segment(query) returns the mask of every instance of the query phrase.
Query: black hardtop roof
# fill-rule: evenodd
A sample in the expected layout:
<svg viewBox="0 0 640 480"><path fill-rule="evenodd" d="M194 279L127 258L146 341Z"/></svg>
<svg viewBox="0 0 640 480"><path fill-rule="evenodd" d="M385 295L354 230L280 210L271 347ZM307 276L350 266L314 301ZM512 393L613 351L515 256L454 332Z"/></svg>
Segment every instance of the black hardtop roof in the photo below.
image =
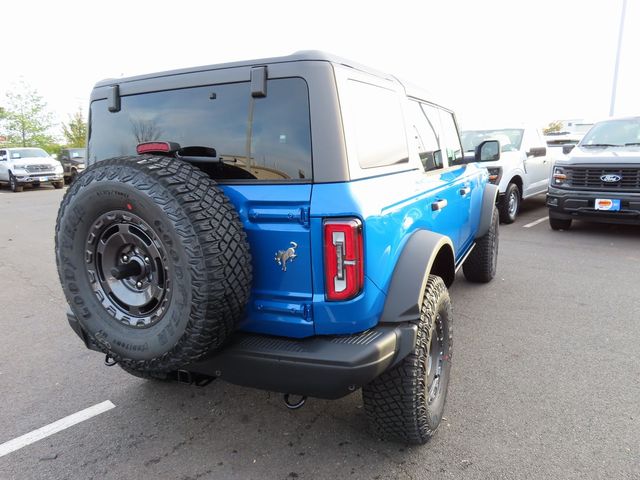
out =
<svg viewBox="0 0 640 480"><path fill-rule="evenodd" d="M299 51L287 56L276 57L248 60L178 69L134 76L118 78L109 78L97 82L94 88L147 79L206 71L246 66L253 66L302 61L323 61L343 65L375 75L381 77L389 79L394 78L388 74L335 55L320 51L314 50L306 50L304 51Z"/></svg>

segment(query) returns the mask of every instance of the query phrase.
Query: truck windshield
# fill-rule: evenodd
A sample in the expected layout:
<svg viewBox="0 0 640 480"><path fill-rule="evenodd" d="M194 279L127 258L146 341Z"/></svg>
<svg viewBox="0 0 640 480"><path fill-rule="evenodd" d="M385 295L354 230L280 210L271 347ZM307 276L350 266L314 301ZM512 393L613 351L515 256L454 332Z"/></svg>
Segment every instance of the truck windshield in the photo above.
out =
<svg viewBox="0 0 640 480"><path fill-rule="evenodd" d="M595 124L584 137L579 145L583 146L625 146L638 145L640 142L640 117L636 118L609 120Z"/></svg>
<svg viewBox="0 0 640 480"><path fill-rule="evenodd" d="M37 148L31 148L27 149L11 150L10 153L10 158L15 159L36 157L45 158L49 156L44 150Z"/></svg>
<svg viewBox="0 0 640 480"><path fill-rule="evenodd" d="M79 149L69 149L69 157L72 159L84 159L86 154L86 153L85 149L77 148Z"/></svg>
<svg viewBox="0 0 640 480"><path fill-rule="evenodd" d="M461 139L463 147L466 152L471 152L475 151L475 147L479 145L482 141L492 139L500 141L502 152L519 150L522 142L523 133L523 129L498 129L494 130L467 130L461 132Z"/></svg>

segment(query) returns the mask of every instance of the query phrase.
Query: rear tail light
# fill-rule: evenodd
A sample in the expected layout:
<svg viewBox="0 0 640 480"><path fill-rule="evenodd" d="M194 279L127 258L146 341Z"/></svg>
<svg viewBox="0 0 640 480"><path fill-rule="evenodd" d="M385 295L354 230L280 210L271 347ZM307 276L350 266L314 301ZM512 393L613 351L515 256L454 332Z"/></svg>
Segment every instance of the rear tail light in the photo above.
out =
<svg viewBox="0 0 640 480"><path fill-rule="evenodd" d="M351 299L361 292L364 284L363 257L363 242L362 223L357 219L333 219L324 221L324 250L325 284L326 299L332 301L341 301Z"/></svg>

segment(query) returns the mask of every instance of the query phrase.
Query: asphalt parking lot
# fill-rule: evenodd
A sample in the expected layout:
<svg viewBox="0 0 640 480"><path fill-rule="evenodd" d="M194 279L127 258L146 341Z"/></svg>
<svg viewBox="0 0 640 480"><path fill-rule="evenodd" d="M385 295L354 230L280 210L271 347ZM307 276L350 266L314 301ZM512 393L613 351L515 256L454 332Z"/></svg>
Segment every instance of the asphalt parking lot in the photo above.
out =
<svg viewBox="0 0 640 480"><path fill-rule="evenodd" d="M423 448L383 442L369 435L359 392L334 402L310 399L301 411L286 410L281 395L215 382L205 388L147 381L131 377L117 367L105 368L101 355L87 351L65 322L66 305L58 282L53 253L53 231L58 205L64 192L45 187L14 194L4 187L0 188L0 445L81 410L109 401L115 407L0 458L0 479L94 479L157 478L177 479L322 478L408 479L435 478L502 479L640 478L640 228L576 222L569 232L553 232L547 224L543 197L527 202L515 224L501 227L498 277L488 285L470 285L460 273L451 292L454 308L454 363L445 418L437 435Z"/></svg>

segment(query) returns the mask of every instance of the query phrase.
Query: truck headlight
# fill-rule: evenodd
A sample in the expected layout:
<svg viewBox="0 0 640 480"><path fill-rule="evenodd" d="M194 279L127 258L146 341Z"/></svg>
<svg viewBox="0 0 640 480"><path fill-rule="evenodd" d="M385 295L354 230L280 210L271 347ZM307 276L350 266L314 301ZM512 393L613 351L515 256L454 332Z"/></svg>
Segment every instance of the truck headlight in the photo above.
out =
<svg viewBox="0 0 640 480"><path fill-rule="evenodd" d="M63 173L63 169L62 165L58 162L58 163L54 165L54 172L57 173Z"/></svg>
<svg viewBox="0 0 640 480"><path fill-rule="evenodd" d="M567 180L567 176L565 171L564 168L560 167L554 167L551 182L552 186L560 186L564 185Z"/></svg>
<svg viewBox="0 0 640 480"><path fill-rule="evenodd" d="M26 169L26 165L22 164L15 164L13 167L14 170L24 170Z"/></svg>

